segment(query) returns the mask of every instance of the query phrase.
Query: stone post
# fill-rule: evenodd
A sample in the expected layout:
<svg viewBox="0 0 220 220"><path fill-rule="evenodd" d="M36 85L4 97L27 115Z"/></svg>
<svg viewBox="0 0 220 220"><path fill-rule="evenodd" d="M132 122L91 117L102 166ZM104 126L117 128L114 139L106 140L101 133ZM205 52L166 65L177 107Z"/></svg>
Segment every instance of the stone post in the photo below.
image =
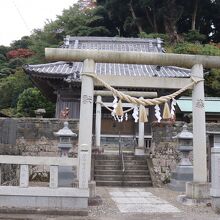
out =
<svg viewBox="0 0 220 220"><path fill-rule="evenodd" d="M212 180L210 193L212 198L212 206L215 211L219 213L220 213L220 174L220 147L214 145L213 149L212 147L211 158L211 164L212 170L211 172L212 176ZM219 134L218 136L220 136Z"/></svg>
<svg viewBox="0 0 220 220"><path fill-rule="evenodd" d="M144 140L144 122L140 122L140 121L139 119L139 123L138 136L138 146L139 147L135 148L135 155L144 155L144 143L145 145ZM139 98L142 99L143 99L143 97ZM140 106L140 108L142 107L144 106ZM139 118L140 120L140 116L139 114ZM140 115L140 112L139 113Z"/></svg>
<svg viewBox="0 0 220 220"><path fill-rule="evenodd" d="M89 178L88 180L89 175L88 177L88 171L87 173L89 164L88 161L89 159L88 146L85 144L81 146L81 149L79 155L79 188L88 188L88 184Z"/></svg>
<svg viewBox="0 0 220 220"><path fill-rule="evenodd" d="M0 186L2 183L2 165L0 163Z"/></svg>
<svg viewBox="0 0 220 220"><path fill-rule="evenodd" d="M96 121L95 130L96 134L95 132L96 148L99 149L100 151L102 150L101 147L101 142L100 144L101 138L101 103L102 99L101 96L97 96L96 105Z"/></svg>
<svg viewBox="0 0 220 220"><path fill-rule="evenodd" d="M58 186L58 166L51 165L50 168L50 178L49 187L52 188L57 188Z"/></svg>
<svg viewBox="0 0 220 220"><path fill-rule="evenodd" d="M193 110L192 108L193 116L193 168L194 173L193 180L195 182L207 182L207 166L206 145L206 131L205 116L204 95L204 81L199 81L194 87L192 97L192 102ZM192 76L197 77L203 79L203 67L201 64L197 64L193 66L192 71Z"/></svg>
<svg viewBox="0 0 220 220"><path fill-rule="evenodd" d="M205 117L204 94L204 81L200 81L195 85L193 89L192 100L193 124L193 182L188 182L186 185L186 197L197 200L206 199L209 197L209 186L207 182L207 166L206 143L206 130ZM196 78L203 79L203 66L200 64L195 64L192 68L192 76Z"/></svg>
<svg viewBox="0 0 220 220"><path fill-rule="evenodd" d="M81 78L82 82L81 87L81 100L80 113L79 134L79 140L78 147L79 145L78 154L79 156L81 151L81 146L85 144L88 146L88 161L87 159L88 167L87 171L88 179L89 180L90 180L91 162L91 158L92 138L92 132L93 112L93 95L94 89L93 78L89 76L85 75L82 75ZM95 64L94 60L86 59L83 65L83 69L82 73L96 74L95 73ZM78 172L81 169L79 168Z"/></svg>
<svg viewBox="0 0 220 220"><path fill-rule="evenodd" d="M29 170L28 165L20 165L20 187L28 187L29 185Z"/></svg>

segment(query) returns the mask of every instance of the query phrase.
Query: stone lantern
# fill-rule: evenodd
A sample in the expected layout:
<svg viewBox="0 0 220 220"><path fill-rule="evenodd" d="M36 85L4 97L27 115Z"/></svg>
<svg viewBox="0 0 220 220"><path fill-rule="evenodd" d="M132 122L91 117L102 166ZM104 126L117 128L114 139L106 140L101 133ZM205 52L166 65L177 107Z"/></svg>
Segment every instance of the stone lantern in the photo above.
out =
<svg viewBox="0 0 220 220"><path fill-rule="evenodd" d="M74 133L70 130L68 126L68 122L64 122L64 127L57 132L53 132L55 133L53 134L59 138L59 142L58 147L60 150L60 156L63 157L68 157L68 153L72 146L71 140L72 138L77 136L76 133Z"/></svg>
<svg viewBox="0 0 220 220"><path fill-rule="evenodd" d="M53 134L59 138L59 142L58 147L60 151L60 157L68 157L69 150L72 148L71 138L78 136L70 130L68 126L68 122L64 122L64 127L57 132L53 132L55 133ZM58 171L58 186L61 187L72 187L74 179L75 175L76 177L76 171L72 168L74 167L63 166L59 166Z"/></svg>
<svg viewBox="0 0 220 220"><path fill-rule="evenodd" d="M178 145L177 150L181 153L180 158L181 156L181 159L174 172L171 173L171 183L169 184L169 188L176 191L185 191L186 185L185 187L186 182L188 182L193 180L193 168L192 164L189 159L189 154L193 149L193 134L187 130L187 125L185 124L182 131L174 137L172 138L177 139L177 143Z"/></svg>

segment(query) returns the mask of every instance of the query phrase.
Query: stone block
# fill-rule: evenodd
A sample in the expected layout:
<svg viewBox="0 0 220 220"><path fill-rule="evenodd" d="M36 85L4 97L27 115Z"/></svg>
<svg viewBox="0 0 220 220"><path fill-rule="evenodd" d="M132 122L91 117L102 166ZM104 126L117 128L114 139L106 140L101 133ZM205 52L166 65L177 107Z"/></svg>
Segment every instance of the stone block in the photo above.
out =
<svg viewBox="0 0 220 220"><path fill-rule="evenodd" d="M212 207L215 212L220 214L220 197L212 197Z"/></svg>
<svg viewBox="0 0 220 220"><path fill-rule="evenodd" d="M210 199L210 183L204 182L206 183L198 182L187 182L186 185L186 197L193 199L195 199L199 201L200 200Z"/></svg>
<svg viewBox="0 0 220 220"><path fill-rule="evenodd" d="M89 198L95 198L96 196L96 182L94 181L90 181L88 185L89 189Z"/></svg>

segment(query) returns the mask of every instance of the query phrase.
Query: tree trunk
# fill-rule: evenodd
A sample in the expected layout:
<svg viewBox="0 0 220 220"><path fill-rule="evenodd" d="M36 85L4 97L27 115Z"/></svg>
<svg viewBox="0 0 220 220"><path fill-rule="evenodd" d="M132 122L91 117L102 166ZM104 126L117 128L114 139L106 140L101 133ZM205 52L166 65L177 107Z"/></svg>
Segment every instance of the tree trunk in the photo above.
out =
<svg viewBox="0 0 220 220"><path fill-rule="evenodd" d="M149 23L152 28L154 33L158 33L158 29L156 19L156 11L154 5L152 9L151 9L153 13L152 14L152 15L149 13L150 10L147 6L145 11L146 13L147 19ZM152 16L152 18L150 17Z"/></svg>
<svg viewBox="0 0 220 220"><path fill-rule="evenodd" d="M137 22L137 18L133 8L132 5L132 0L129 2L129 7L132 17L133 18L138 29L139 33L143 32L142 26Z"/></svg>
<svg viewBox="0 0 220 220"><path fill-rule="evenodd" d="M175 42L179 41L179 37L177 33L177 28L176 24L179 19L180 18L182 13L180 9L180 8L177 7L176 0L167 0L166 3L167 3L165 7L164 8L164 22L165 32L169 35L170 39L171 42Z"/></svg>
<svg viewBox="0 0 220 220"><path fill-rule="evenodd" d="M195 0L194 3L194 9L192 15L192 21L191 28L192 30L196 30L196 20L198 8L198 4L199 0Z"/></svg>
<svg viewBox="0 0 220 220"><path fill-rule="evenodd" d="M158 30L156 17L156 13L155 4L153 7L153 27L154 33L158 33Z"/></svg>

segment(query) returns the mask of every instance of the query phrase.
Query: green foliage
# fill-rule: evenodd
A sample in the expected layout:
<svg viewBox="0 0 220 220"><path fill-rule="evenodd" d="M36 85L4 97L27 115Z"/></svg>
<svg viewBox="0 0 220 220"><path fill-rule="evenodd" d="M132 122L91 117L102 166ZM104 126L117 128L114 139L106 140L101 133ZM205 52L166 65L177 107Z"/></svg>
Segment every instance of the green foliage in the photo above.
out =
<svg viewBox="0 0 220 220"><path fill-rule="evenodd" d="M220 48L212 44L204 44L206 45L199 44L195 44L186 42L182 42L184 43L180 43L173 46L175 47L172 47L172 52L180 54L195 54L206 55L219 56L220 54Z"/></svg>
<svg viewBox="0 0 220 220"><path fill-rule="evenodd" d="M2 74L5 75L9 76L10 74L14 74L14 70L10 68L6 67L4 68L2 68L1 71Z"/></svg>
<svg viewBox="0 0 220 220"><path fill-rule="evenodd" d="M8 63L8 67L12 69L16 69L17 67L21 67L25 62L23 58L13 58L15 59L10 59Z"/></svg>
<svg viewBox="0 0 220 220"><path fill-rule="evenodd" d="M41 93L37 88L28 88L21 93L18 99L17 108L17 116L34 117L35 115L34 111L39 108L44 108L46 111L45 117L53 117L54 115L55 105L50 102L47 101L47 100Z"/></svg>
<svg viewBox="0 0 220 220"><path fill-rule="evenodd" d="M4 56L6 55L0 54L0 61L4 61L4 62L8 59Z"/></svg>
<svg viewBox="0 0 220 220"><path fill-rule="evenodd" d="M0 92L1 96L0 101L0 109L2 109L12 107L12 108L16 106L18 97L21 92L23 92L23 90L29 87L31 87L31 84L28 78L20 68L16 73L7 77L3 78L0 79Z"/></svg>
<svg viewBox="0 0 220 220"><path fill-rule="evenodd" d="M153 39L158 38L159 38L163 40L165 43L168 43L169 39L169 36L165 34L161 33L152 33L148 34L144 32L141 32L138 36L141 38L155 38Z"/></svg>
<svg viewBox="0 0 220 220"><path fill-rule="evenodd" d="M1 54L5 56L6 56L7 52L12 48L8 47L5 46L1 45L0 45L0 54Z"/></svg>
<svg viewBox="0 0 220 220"><path fill-rule="evenodd" d="M206 95L212 96L216 97L215 96L219 97L220 95L220 70L218 69L214 69L210 70L208 75L206 76L205 77L205 89Z"/></svg>
<svg viewBox="0 0 220 220"><path fill-rule="evenodd" d="M30 37L31 36L23 36L20 40L16 40L14 41L10 44L11 50L19 49L22 48L22 49L26 48L26 49L30 47L32 43Z"/></svg>
<svg viewBox="0 0 220 220"><path fill-rule="evenodd" d="M192 42L192 43L199 42L201 43L205 41L206 40L206 36L205 35L200 33L196 30L190 30L188 33L184 34L184 37L185 41Z"/></svg>

